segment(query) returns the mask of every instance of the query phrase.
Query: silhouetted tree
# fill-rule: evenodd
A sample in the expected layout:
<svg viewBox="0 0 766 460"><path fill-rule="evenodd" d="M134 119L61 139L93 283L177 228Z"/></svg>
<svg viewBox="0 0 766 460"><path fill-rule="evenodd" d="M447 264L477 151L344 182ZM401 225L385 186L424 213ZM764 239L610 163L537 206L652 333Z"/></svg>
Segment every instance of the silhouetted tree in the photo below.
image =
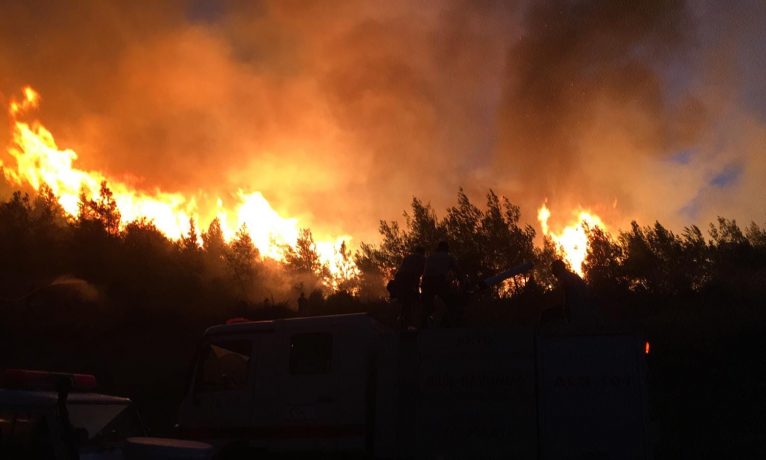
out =
<svg viewBox="0 0 766 460"><path fill-rule="evenodd" d="M625 283L621 265L624 257L622 246L612 239L609 234L599 227L589 228L588 235L588 249L583 268L588 283L596 292L614 294L617 289L624 287Z"/></svg>
<svg viewBox="0 0 766 460"><path fill-rule="evenodd" d="M548 237L544 235L542 246L535 250L535 263L533 273L536 285L540 288L549 290L554 287L557 283L556 279L552 273L551 268L553 261L562 258L557 252L556 246L552 240Z"/></svg>
<svg viewBox="0 0 766 460"><path fill-rule="evenodd" d="M487 209L481 220L481 241L480 248L482 256L482 273L493 274L527 261L536 261L536 256L534 245L534 240L536 233L530 225L522 227L520 223L521 212L519 207L513 204L504 196L501 201L494 191L490 190L487 196ZM513 286L512 291L517 291L519 286Z"/></svg>
<svg viewBox="0 0 766 460"><path fill-rule="evenodd" d="M252 287L257 272L256 265L259 253L252 240L248 231L247 226L243 224L240 228L231 244L230 248L225 254L225 258L229 269L236 284L239 288L242 296L247 297Z"/></svg>
<svg viewBox="0 0 766 460"><path fill-rule="evenodd" d="M285 263L288 268L295 272L303 274L313 274L321 279L325 279L329 277L329 269L322 263L312 234L309 229L302 229L294 247L287 247L285 253Z"/></svg>
<svg viewBox="0 0 766 460"><path fill-rule="evenodd" d="M78 206L80 213L73 228L73 236L69 251L73 264L73 269L75 274L88 280L98 282L108 282L110 278L110 268L119 264L120 236L120 214L118 209L106 182L102 182L99 196L95 199L88 198L85 190L81 190Z"/></svg>
<svg viewBox="0 0 766 460"><path fill-rule="evenodd" d="M354 262L359 272L358 277L358 294L360 298L367 300L378 300L387 296L388 294L385 288L386 273L383 272L383 267L387 266L386 262L381 259L381 252L373 245L365 243L361 243L359 248L354 255Z"/></svg>
<svg viewBox="0 0 766 460"><path fill-rule="evenodd" d="M332 278L332 284L338 292L346 292L354 295L358 294L360 287L359 271L345 241L343 240L335 252L336 268L336 272L331 274Z"/></svg>
<svg viewBox="0 0 766 460"><path fill-rule="evenodd" d="M131 301L136 309L143 308L149 314L169 308L168 304L179 298L187 299L177 291L180 276L178 252L176 246L162 234L152 222L145 219L140 219L126 225L122 233L121 244L116 258L119 263L111 271L115 279L111 280L112 288L118 291L118 295Z"/></svg>
<svg viewBox="0 0 766 460"><path fill-rule="evenodd" d="M631 230L620 234L620 243L623 248L624 255L623 266L623 270L626 277L629 282L628 287L634 291L644 291L649 290L654 270L659 262L655 257L649 246L648 242L643 230L634 220L631 224Z"/></svg>
<svg viewBox="0 0 766 460"><path fill-rule="evenodd" d="M204 265L211 278L222 278L225 274L225 259L228 249L223 233L219 219L215 218L209 225L207 231L202 234L204 258Z"/></svg>
<svg viewBox="0 0 766 460"><path fill-rule="evenodd" d="M753 247L760 249L766 248L766 229L761 229L755 222L751 222L746 231L746 237L747 239Z"/></svg>
<svg viewBox="0 0 766 460"><path fill-rule="evenodd" d="M524 261L535 260L534 240L535 232L531 226L520 227L520 209L505 198L501 200L491 189L487 196L487 210L483 211L471 203L464 191L459 189L457 205L449 208L443 220L439 220L432 208L415 197L411 204L411 211L404 213L405 227L401 228L397 222L381 221L379 230L382 240L378 247L363 243L356 255L356 262L361 274L362 284L373 279L390 278L406 254L418 245L431 249L441 240L449 240L451 252L456 256L464 273L476 280L504 270ZM521 286L511 285L517 289Z"/></svg>
<svg viewBox="0 0 766 460"><path fill-rule="evenodd" d="M200 237L197 231L195 222L193 218L189 218L189 229L187 233L182 236L179 242L182 250L188 252L195 252L200 249L199 240Z"/></svg>
<svg viewBox="0 0 766 460"><path fill-rule="evenodd" d="M682 252L682 259L679 263L678 270L684 271L685 275L684 285L691 291L698 292L706 286L710 280L710 261L709 247L699 227L693 225L685 227L682 232L681 238Z"/></svg>
<svg viewBox="0 0 766 460"><path fill-rule="evenodd" d="M213 257L222 257L225 252L226 245L219 218L214 218L208 226L208 230L202 235L203 247L206 253Z"/></svg>
<svg viewBox="0 0 766 460"><path fill-rule="evenodd" d="M79 210L79 218L82 220L99 222L108 233L115 235L119 233L121 220L121 215L113 196L112 192L105 181L101 181L100 188L97 198L93 199L88 198L86 190L82 189L80 193Z"/></svg>
<svg viewBox="0 0 766 460"><path fill-rule="evenodd" d="M406 228L402 229L397 221L379 221L379 232L382 238L378 247L362 243L360 253L357 257L363 268L367 269L370 264L374 264L377 271L383 274L387 278L391 277L405 255L418 246L424 247L428 250L435 247L438 242L446 238L446 232L443 225L439 222L430 204L425 204L417 198L413 197L410 212L403 212Z"/></svg>
<svg viewBox="0 0 766 460"><path fill-rule="evenodd" d="M30 232L31 214L31 208L29 196L18 191L13 193L9 201L0 204L0 247L3 265L1 285L3 292L10 293L15 296L30 289L29 282L35 278L33 264L28 257L35 244L33 236Z"/></svg>
<svg viewBox="0 0 766 460"><path fill-rule="evenodd" d="M711 283L715 288L731 294L750 296L755 292L760 291L759 285L764 279L763 273L766 269L763 247L754 247L752 241L758 242L761 231L754 225L747 232L753 239L748 238L742 231L734 220L719 217L716 224L711 223L709 232L712 238L710 252L710 256L712 260L711 271Z"/></svg>
<svg viewBox="0 0 766 460"><path fill-rule="evenodd" d="M423 215L429 219L426 223L427 227L428 243L427 247L432 248L435 243L433 239L436 235L443 235L450 243L450 250L460 262L460 266L466 273L487 274L488 270L483 263L483 257L488 249L489 241L482 241L482 221L485 215L476 206L471 203L461 187L458 193L458 205L449 208L440 226L432 212ZM415 203L413 203L413 211L415 211ZM419 228L426 227L422 223Z"/></svg>
<svg viewBox="0 0 766 460"><path fill-rule="evenodd" d="M413 197L410 213L405 212L404 215L407 227L407 231L404 236L404 252L400 253L397 262L397 266L402 257L419 245L428 249L427 250L435 248L438 242L447 238L447 233L443 223L439 222L435 213L430 204L425 204L417 198Z"/></svg>

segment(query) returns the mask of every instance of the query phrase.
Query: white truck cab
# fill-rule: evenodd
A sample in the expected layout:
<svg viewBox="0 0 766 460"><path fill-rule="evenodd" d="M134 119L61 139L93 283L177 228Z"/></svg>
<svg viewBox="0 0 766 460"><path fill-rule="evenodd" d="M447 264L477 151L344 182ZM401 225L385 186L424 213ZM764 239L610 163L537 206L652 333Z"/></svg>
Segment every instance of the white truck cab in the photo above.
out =
<svg viewBox="0 0 766 460"><path fill-rule="evenodd" d="M541 459L586 458L613 459L648 459L644 342L633 335L593 330L583 333L565 327L547 331L502 328L490 329L432 329L415 332L389 331L364 313L262 321L239 320L208 328L199 347L190 384L178 414L182 435L221 446L236 445L271 451L334 452L356 453L382 458L460 458L493 457Z"/></svg>
<svg viewBox="0 0 766 460"><path fill-rule="evenodd" d="M237 322L209 328L198 350L191 385L180 409L179 425L184 435L219 442L246 439L256 446L273 449L346 450L364 450L366 446L375 368L373 357L383 331L376 322L366 315L338 315L314 318L250 322Z"/></svg>

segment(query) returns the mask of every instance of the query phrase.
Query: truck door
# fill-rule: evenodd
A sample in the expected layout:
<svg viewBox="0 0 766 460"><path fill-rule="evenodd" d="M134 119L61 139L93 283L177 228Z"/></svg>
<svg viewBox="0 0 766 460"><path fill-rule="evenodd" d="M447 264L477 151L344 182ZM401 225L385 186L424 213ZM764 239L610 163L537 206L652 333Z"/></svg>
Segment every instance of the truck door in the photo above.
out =
<svg viewBox="0 0 766 460"><path fill-rule="evenodd" d="M290 428L296 438L325 438L325 432L335 417L338 398L336 393L335 376L334 344L333 335L327 332L299 332L288 335L289 345L288 370L283 387L285 394L282 418Z"/></svg>
<svg viewBox="0 0 766 460"><path fill-rule="evenodd" d="M253 337L210 337L200 347L192 398L193 411L196 415L196 427L208 432L209 437L242 437L240 431L249 425L252 408L252 387L255 375L254 371L256 356L254 352L255 346Z"/></svg>
<svg viewBox="0 0 766 460"><path fill-rule="evenodd" d="M364 448L365 428L362 422L366 413L365 398L366 380L359 379L354 372L348 373L349 364L362 368L358 372L366 376L367 369L360 363L349 363L349 355L364 355L364 347L351 348L346 346L344 335L323 330L297 328L286 332L283 338L287 341L286 371L282 376L279 392L282 406L278 414L280 433L275 433L284 446L301 449L349 449Z"/></svg>

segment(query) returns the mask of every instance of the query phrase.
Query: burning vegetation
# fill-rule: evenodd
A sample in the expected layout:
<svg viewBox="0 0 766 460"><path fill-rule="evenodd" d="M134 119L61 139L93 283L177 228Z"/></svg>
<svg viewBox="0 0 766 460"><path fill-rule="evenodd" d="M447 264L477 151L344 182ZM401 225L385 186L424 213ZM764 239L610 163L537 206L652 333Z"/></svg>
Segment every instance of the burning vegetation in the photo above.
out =
<svg viewBox="0 0 766 460"><path fill-rule="evenodd" d="M358 293L358 286L350 288L361 274L352 259L347 236L315 240L310 230L300 228L298 220L280 215L260 192L237 191L238 202L231 206L225 206L221 198L205 199L201 191L197 197L159 191L143 192L125 182L109 178L99 172L80 169L75 165L78 155L72 149L60 149L51 133L38 121L32 118L42 98L32 87L23 88L21 99L11 99L9 108L12 124L13 140L8 152L17 165L2 167L6 180L18 187L28 186L55 201L69 219L101 219L106 230L113 234L125 231L129 225L151 227L172 241L184 241L188 244L214 244L213 240L220 239L241 253L237 258L240 265L250 263L260 257L290 265L317 276L324 288L343 289ZM488 201L489 213L477 228L453 228L459 239L465 239L468 232L480 232L485 228L510 228L506 240L493 241L486 239L473 249L495 244L502 248L519 245L520 250L499 250L504 255L488 265L472 267L478 276L485 276L503 269L511 264L535 258L530 241L535 236L531 227L524 230L526 239L518 236L519 210L506 201L501 207L497 197L491 194ZM582 275L582 267L587 251L587 232L590 227L604 227L599 216L580 210L575 222L556 233L549 228L550 211L544 203L538 214L543 234L554 244L554 252L565 259L574 271ZM478 208L465 209L470 204L461 190L460 201L462 210L453 209L450 226L455 227L468 218L482 215ZM397 262L390 259L378 278L389 277ZM447 231L440 232L435 229L430 238L447 237ZM403 254L415 241L401 244L399 250ZM197 229L201 222L207 231L199 236ZM366 245L360 257L372 248ZM393 222L386 232L395 230ZM457 212L467 213L458 217Z"/></svg>
<svg viewBox="0 0 766 460"><path fill-rule="evenodd" d="M566 226L558 233L552 231L548 223L552 213L544 203L538 211L538 220L541 226L542 234L550 239L554 246L556 253L561 255L575 272L582 276L584 275L583 267L588 251L588 232L593 229L607 230L600 217L589 211L581 209L572 213L577 217L572 223Z"/></svg>
<svg viewBox="0 0 766 460"><path fill-rule="evenodd" d="M622 231L613 237L600 217L587 209L576 209L568 226L550 224L552 213L545 202L536 213L542 232L542 247L535 247L536 231L532 226L522 224L520 207L489 190L485 210L476 207L461 188L457 205L449 208L441 220L430 206L415 197L410 212L404 213L404 226L395 221L380 221L380 244L363 243L355 250L348 245L349 236L317 238L306 228L301 228L299 220L279 214L260 192L237 191L237 202L227 207L220 197L208 198L201 192L193 196L159 191L147 192L100 173L76 168L77 152L59 148L50 131L32 117L42 97L33 88L25 87L20 98L9 102L13 139L8 152L15 165L2 164L5 179L19 188L32 187L33 197L18 192L4 205L11 223L19 216L44 223L47 232L56 227L64 235L81 232L77 254L95 251L86 242L91 237L144 250L147 260L159 255L182 258L181 262L162 264L161 272L171 265L191 263L189 274L207 281L227 279L232 304L238 299L246 304L292 302L300 291L337 293L365 300L380 299L384 294L383 286L406 253L416 246L433 247L440 240L452 241L453 250L468 277L477 280L525 261L536 262L534 275L508 281L493 292L501 298L520 293L529 285L551 290L554 284L549 271L550 261L562 257L571 269L595 284L607 281L631 290L680 289L699 291L716 278L709 272L716 259L711 253L731 244L745 245L761 252L765 233L754 223L743 233L733 220L720 219L710 230L711 240L706 240L697 226L687 227L677 236L659 224L643 228L634 222L630 231ZM51 277L73 274L97 281L102 276L99 264L120 262L117 253L114 259L95 257L101 261L83 272L74 265L47 272ZM686 261L694 266L680 269L679 260ZM141 274L148 269L139 263L135 268Z"/></svg>
<svg viewBox="0 0 766 460"><path fill-rule="evenodd" d="M219 233L225 242L246 238L262 256L281 261L300 244L305 246L307 240L318 257L317 263L333 277L346 276L351 268L343 257L348 236L314 240L310 232L301 231L297 219L284 217L275 211L260 192L237 191L237 203L225 207L222 198L206 199L201 195L188 197L178 193L169 193L156 190L151 193L140 191L127 183L109 178L99 172L82 170L76 167L77 153L70 149L59 149L52 134L38 121L25 121L38 106L41 97L32 87L24 87L21 100L10 101L9 112L13 126L13 141L8 153L15 161L15 168L3 167L5 178L17 187L30 186L36 191L46 189L70 218L76 218L98 207L113 214L108 218L107 227L111 232L119 232L132 223L141 222L152 226L172 240L184 238L199 239L195 228L201 223Z"/></svg>

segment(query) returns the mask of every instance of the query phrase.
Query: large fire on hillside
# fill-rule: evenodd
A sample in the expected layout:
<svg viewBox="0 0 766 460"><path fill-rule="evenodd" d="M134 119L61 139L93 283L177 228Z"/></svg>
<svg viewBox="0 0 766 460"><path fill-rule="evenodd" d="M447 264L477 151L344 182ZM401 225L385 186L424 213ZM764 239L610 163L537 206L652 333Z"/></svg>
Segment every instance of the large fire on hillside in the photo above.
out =
<svg viewBox="0 0 766 460"><path fill-rule="evenodd" d="M1 164L5 179L18 186L28 185L37 190L44 186L49 187L66 213L75 218L78 214L81 194L92 200L100 199L100 183L107 182L121 216L123 225L141 219L152 222L158 230L171 239L178 239L189 232L191 220L206 228L213 219L219 219L225 240L232 241L239 229L246 229L261 255L277 260L283 260L286 247L294 247L299 237L301 224L296 218L286 217L277 212L260 192L238 190L235 204L227 204L222 198L206 199L202 196L189 196L156 190L151 193L139 190L127 183L107 176L100 172L79 169L74 165L79 156L72 149L60 149L51 132L37 120L27 121L40 102L41 97L32 87L24 87L20 100L11 100L8 111L12 121L13 140L8 152L16 161L15 169ZM545 204L537 212L543 234L552 240L559 255L567 261L574 271L582 275L588 242L586 227L605 227L599 216L582 209L575 212L575 219L556 233L549 226L550 211ZM349 273L349 263L340 252L340 245L352 237L346 235L331 237L321 235L316 241L316 249L323 264L336 276Z"/></svg>
<svg viewBox="0 0 766 460"><path fill-rule="evenodd" d="M98 172L79 169L74 165L79 155L73 150L59 148L51 132L37 120L25 121L38 106L41 97L32 87L24 87L20 100L12 100L9 105L9 113L12 122L13 140L8 152L16 161L15 169L1 163L5 179L18 186L28 185L37 190L44 186L49 187L66 213L74 218L79 214L78 204L82 193L89 199L99 199L101 182L106 182L112 193L124 225L145 218L170 239L178 239L189 232L191 219L206 228L213 219L219 219L225 240L232 241L239 229L246 229L261 255L277 260L283 259L286 246L294 247L299 237L301 224L297 219L284 216L277 212L260 192L238 190L236 203L227 205L221 197L213 200L156 190L150 193L138 190L129 184ZM321 260L333 274L338 274L346 262L340 252L340 245L351 238L346 235L331 237L321 235L316 240L316 250ZM207 206L202 202L213 202Z"/></svg>

